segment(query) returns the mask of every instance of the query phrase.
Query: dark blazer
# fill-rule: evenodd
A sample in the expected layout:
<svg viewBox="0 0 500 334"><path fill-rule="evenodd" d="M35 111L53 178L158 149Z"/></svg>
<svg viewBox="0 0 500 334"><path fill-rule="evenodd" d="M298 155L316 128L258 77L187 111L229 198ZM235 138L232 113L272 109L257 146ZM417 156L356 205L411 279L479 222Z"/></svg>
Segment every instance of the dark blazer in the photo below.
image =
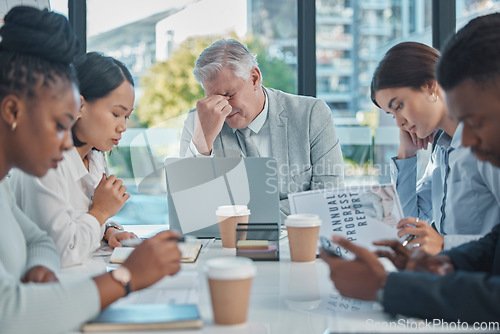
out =
<svg viewBox="0 0 500 334"><path fill-rule="evenodd" d="M442 253L450 257L457 271L441 276L425 273L397 272L389 274L384 290L383 303L386 312L426 318L442 319L446 321L463 321L472 323L478 321L500 321L500 224L494 227L491 232L479 240L470 242Z"/></svg>

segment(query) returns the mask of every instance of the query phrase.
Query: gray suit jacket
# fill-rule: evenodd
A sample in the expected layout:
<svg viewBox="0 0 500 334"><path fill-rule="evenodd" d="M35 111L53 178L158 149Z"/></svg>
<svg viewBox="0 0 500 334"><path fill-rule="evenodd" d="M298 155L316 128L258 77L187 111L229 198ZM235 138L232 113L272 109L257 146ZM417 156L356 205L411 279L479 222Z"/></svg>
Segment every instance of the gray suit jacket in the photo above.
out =
<svg viewBox="0 0 500 334"><path fill-rule="evenodd" d="M340 145L335 132L331 111L324 101L315 98L288 94L278 90L264 88L269 100L268 122L270 122L272 156L277 160L279 171L279 192L282 223L286 215L291 214L287 197L289 193L324 188L343 186L343 159ZM215 140L213 146L213 152L215 156L238 157L241 151L237 138L230 127L225 123L220 133ZM180 155L185 156L193 135L196 108L189 112L182 132L180 148Z"/></svg>

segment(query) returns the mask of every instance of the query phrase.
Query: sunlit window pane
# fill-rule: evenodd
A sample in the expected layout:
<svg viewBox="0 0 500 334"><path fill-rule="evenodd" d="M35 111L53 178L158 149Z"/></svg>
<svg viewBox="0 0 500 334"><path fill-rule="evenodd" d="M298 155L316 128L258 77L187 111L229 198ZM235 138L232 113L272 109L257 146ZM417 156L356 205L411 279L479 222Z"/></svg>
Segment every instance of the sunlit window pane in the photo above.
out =
<svg viewBox="0 0 500 334"><path fill-rule="evenodd" d="M500 9L500 0L456 0L456 15L457 21L456 30L458 30L464 26L468 22L472 19L479 16L485 15L489 13L498 12Z"/></svg>
<svg viewBox="0 0 500 334"><path fill-rule="evenodd" d="M68 1L66 0L50 0L50 7L52 11L56 12L65 16L68 17Z"/></svg>
<svg viewBox="0 0 500 334"><path fill-rule="evenodd" d="M375 107L370 99L370 85L373 72L386 51L397 43L410 40L432 45L431 20L431 0L316 0L316 15L317 95L326 101L332 110L339 136L346 166L346 183L361 182L371 183L376 182L389 182L389 159L397 153L399 132L393 120ZM361 137L366 139L360 143Z"/></svg>

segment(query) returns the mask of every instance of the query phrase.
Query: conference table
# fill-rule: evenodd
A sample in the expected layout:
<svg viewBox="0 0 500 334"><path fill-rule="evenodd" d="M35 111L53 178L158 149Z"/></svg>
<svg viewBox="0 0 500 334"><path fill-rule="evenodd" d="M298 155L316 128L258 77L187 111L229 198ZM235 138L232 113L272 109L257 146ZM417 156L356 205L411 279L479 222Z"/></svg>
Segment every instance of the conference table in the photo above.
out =
<svg viewBox="0 0 500 334"><path fill-rule="evenodd" d="M285 237L280 240L280 261L254 261L258 273L253 279L247 324L231 326L222 326L214 324L207 280L204 274L204 264L208 259L224 256L235 256L235 250L222 248L220 240L206 242L207 246L203 248L196 262L183 264L180 272L172 277L167 277L151 287L131 294L127 297L119 300L120 303L197 303L203 322L202 328L190 330L169 330L164 333L211 333L262 334L376 332L415 332L424 324L422 320L397 317L384 313L380 304L345 298L336 291L329 277L329 267L320 259L307 263L295 263L290 261L288 239ZM82 274L93 276L113 269L114 265L109 263L109 255L96 255L83 265L64 269L62 273L62 279L71 279ZM165 225L153 226L127 226L127 230L133 231L140 237L149 236L166 227ZM440 328L427 328L426 332L435 331L440 332Z"/></svg>

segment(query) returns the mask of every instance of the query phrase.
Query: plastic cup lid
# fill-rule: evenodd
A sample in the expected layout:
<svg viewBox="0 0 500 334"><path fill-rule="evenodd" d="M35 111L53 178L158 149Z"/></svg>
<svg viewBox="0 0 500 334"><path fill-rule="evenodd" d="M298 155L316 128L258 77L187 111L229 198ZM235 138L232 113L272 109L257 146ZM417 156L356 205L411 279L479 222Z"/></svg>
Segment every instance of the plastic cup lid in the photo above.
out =
<svg viewBox="0 0 500 334"><path fill-rule="evenodd" d="M322 222L317 214L294 214L293 215L289 215L285 220L285 224L286 226L295 227L312 227L321 226Z"/></svg>
<svg viewBox="0 0 500 334"><path fill-rule="evenodd" d="M256 268L253 263L251 259L239 257L221 257L219 258L214 258L207 261L204 268L208 278L222 280L244 279L256 276Z"/></svg>
<svg viewBox="0 0 500 334"><path fill-rule="evenodd" d="M243 216L250 215L250 211L246 205L227 205L225 206L219 206L217 210L216 211L216 215L219 216L224 216L228 217L235 216Z"/></svg>

